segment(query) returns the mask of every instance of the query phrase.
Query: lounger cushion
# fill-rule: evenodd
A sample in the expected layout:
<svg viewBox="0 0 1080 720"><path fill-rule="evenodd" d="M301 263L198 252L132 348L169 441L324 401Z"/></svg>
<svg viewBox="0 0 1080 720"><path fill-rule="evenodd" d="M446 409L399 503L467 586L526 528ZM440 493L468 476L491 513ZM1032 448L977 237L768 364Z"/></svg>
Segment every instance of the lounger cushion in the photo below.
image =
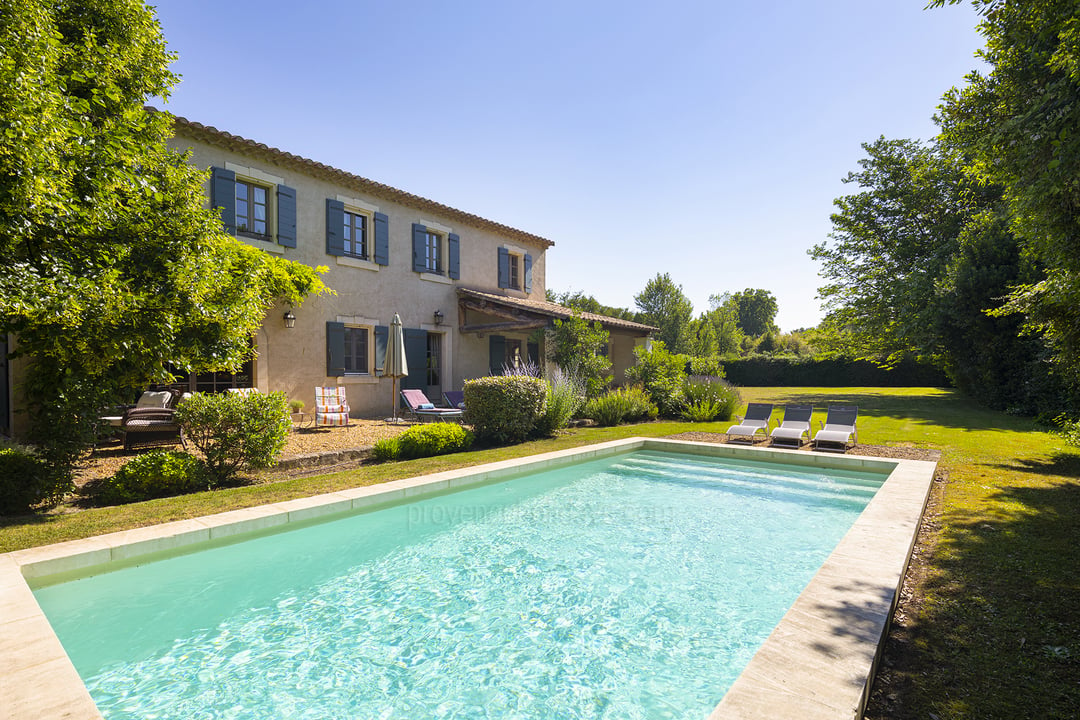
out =
<svg viewBox="0 0 1080 720"><path fill-rule="evenodd" d="M157 392L149 391L143 392L136 403L136 408L166 408L173 394L167 390Z"/></svg>
<svg viewBox="0 0 1080 720"><path fill-rule="evenodd" d="M846 430L833 430L823 429L816 434L814 438L815 442L822 442L842 444L847 444L850 440L853 433Z"/></svg>

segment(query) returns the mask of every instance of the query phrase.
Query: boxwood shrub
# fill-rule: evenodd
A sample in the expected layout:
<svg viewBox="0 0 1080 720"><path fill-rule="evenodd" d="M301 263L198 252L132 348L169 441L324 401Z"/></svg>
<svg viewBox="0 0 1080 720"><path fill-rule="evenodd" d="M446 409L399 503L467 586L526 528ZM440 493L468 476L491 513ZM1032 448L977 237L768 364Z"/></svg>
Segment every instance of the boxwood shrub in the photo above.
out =
<svg viewBox="0 0 1080 720"><path fill-rule="evenodd" d="M455 423L438 422L413 426L397 437L383 439L376 442L373 448L373 455L376 460L381 461L396 459L412 459L464 451L471 447L474 439L474 433Z"/></svg>
<svg viewBox="0 0 1080 720"><path fill-rule="evenodd" d="M100 504L118 504L136 502L155 498L175 496L209 489L212 480L205 465L201 460L186 452L155 450L138 456L124 464L116 474L98 483L93 492L94 500Z"/></svg>
<svg viewBox="0 0 1080 720"><path fill-rule="evenodd" d="M546 407L547 384L540 378L517 375L485 377L467 381L464 385L465 421L471 425L478 439L500 444L522 442L533 433Z"/></svg>

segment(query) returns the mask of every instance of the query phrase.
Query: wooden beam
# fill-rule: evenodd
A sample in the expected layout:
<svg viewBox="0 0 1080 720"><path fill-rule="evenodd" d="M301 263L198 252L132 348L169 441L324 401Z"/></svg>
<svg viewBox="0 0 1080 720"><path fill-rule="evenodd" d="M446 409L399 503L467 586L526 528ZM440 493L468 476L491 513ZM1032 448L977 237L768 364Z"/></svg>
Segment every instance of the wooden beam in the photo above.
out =
<svg viewBox="0 0 1080 720"><path fill-rule="evenodd" d="M472 310L497 317L520 321L542 317L546 318L546 316L538 313L532 313L528 311L517 310L484 301L477 301L465 299L459 300L459 307L468 310Z"/></svg>
<svg viewBox="0 0 1080 720"><path fill-rule="evenodd" d="M519 330L530 330L547 326L547 319L533 319L535 320L511 321L498 323L478 324L467 324L459 325L459 332L466 333L474 332L481 335L488 333L494 333Z"/></svg>

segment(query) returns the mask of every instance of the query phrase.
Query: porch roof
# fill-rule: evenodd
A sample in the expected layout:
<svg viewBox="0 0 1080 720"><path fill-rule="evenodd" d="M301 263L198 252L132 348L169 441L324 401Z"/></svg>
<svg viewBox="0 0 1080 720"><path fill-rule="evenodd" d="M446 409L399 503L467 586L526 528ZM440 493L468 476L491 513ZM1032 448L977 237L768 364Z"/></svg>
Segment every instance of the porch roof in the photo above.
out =
<svg viewBox="0 0 1080 720"><path fill-rule="evenodd" d="M589 322L599 322L607 331L643 337L659 330L653 326L598 314L580 311L545 301L513 297L475 289L459 287L457 291L461 332L492 333L519 330L527 330L550 326L554 319L567 320L576 314ZM498 323L465 323L466 313L468 309L501 318Z"/></svg>

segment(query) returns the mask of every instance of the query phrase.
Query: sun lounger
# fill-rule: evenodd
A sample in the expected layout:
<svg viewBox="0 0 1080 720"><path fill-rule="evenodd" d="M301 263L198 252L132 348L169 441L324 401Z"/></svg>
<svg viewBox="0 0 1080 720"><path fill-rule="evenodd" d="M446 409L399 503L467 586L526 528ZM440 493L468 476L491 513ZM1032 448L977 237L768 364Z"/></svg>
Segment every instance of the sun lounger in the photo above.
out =
<svg viewBox="0 0 1080 720"><path fill-rule="evenodd" d="M810 441L811 421L813 410L813 405L786 405L782 422L770 435L771 444L775 445L788 446L797 448L801 446L805 437L806 441Z"/></svg>
<svg viewBox="0 0 1080 720"><path fill-rule="evenodd" d="M443 391L443 397L448 407L464 410L464 392L459 390L459 391Z"/></svg>
<svg viewBox="0 0 1080 720"><path fill-rule="evenodd" d="M759 432L763 438L767 438L769 423L773 408L772 403L749 403L746 413L739 423L730 427L727 431L727 442L733 442L737 441L753 443Z"/></svg>
<svg viewBox="0 0 1080 720"><path fill-rule="evenodd" d="M822 427L814 436L814 449L833 452L846 452L849 442L853 448L857 441L857 431L856 424L858 413L858 407L851 405L831 405L828 410L827 417Z"/></svg>
<svg viewBox="0 0 1080 720"><path fill-rule="evenodd" d="M459 420L463 417L463 410L455 408L437 408L427 397L421 389L403 389L400 393L405 404L410 413L418 420L422 422L426 420L434 421Z"/></svg>

